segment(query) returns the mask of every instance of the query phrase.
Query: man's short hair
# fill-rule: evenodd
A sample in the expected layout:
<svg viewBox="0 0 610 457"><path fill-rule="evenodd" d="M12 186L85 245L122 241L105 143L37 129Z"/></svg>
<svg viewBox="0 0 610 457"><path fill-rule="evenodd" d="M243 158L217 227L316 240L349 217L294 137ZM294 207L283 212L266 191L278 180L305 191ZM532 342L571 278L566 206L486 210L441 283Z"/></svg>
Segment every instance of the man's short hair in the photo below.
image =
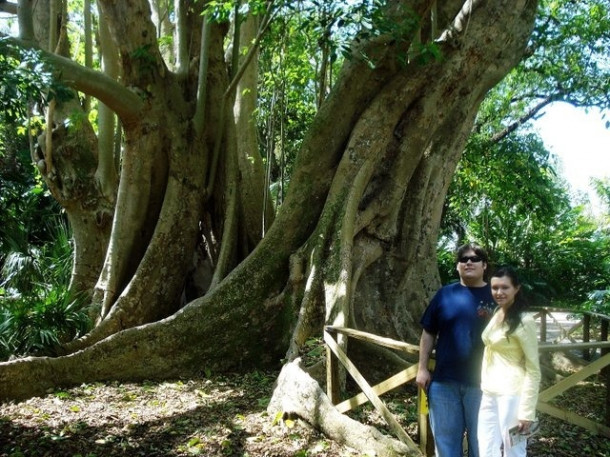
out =
<svg viewBox="0 0 610 457"><path fill-rule="evenodd" d="M482 258L482 259L486 264L488 261L488 255L484 248L482 248L479 244L470 242L463 245L458 248L456 254L456 261L459 261L460 258L464 256L465 253L471 250L478 256Z"/></svg>

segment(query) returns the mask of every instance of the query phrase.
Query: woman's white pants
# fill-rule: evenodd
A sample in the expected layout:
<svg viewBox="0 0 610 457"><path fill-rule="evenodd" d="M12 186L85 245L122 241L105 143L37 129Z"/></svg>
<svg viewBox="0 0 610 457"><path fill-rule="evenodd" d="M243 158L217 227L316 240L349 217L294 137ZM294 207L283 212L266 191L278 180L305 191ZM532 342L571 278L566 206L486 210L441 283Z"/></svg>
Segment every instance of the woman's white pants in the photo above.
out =
<svg viewBox="0 0 610 457"><path fill-rule="evenodd" d="M526 448L526 441L522 442L513 447L508 444L508 429L518 424L518 418L517 420L520 395L498 395L488 394L483 392L479 413L478 424L478 433L479 453L480 457L524 457L527 455ZM504 453L502 453L502 446L503 445Z"/></svg>

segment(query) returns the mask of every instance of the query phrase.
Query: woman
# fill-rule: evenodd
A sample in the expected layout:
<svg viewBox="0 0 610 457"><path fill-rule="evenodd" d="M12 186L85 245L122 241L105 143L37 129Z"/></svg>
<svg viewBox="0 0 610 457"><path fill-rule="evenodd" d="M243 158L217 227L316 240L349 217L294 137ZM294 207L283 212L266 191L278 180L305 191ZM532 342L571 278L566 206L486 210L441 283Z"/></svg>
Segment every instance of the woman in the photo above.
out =
<svg viewBox="0 0 610 457"><path fill-rule="evenodd" d="M481 387L483 394L479 412L478 427L479 451L480 457L500 457L502 444L505 457L526 457L526 439L512 446L509 437L509 429L516 426L520 434L531 434L536 416L536 407L540 378L540 373L536 326L533 317L525 312L526 305L521 295L521 285L513 269L506 267L497 270L492 276L490 281L493 297L498 305L496 312L481 335L485 346L482 367Z"/></svg>

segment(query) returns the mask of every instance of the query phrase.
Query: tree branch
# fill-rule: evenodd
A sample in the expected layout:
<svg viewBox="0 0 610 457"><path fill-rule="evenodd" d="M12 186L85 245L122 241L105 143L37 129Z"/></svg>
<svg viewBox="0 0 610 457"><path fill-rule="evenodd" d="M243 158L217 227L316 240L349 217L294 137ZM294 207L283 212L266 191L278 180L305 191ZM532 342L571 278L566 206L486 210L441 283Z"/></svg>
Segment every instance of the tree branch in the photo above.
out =
<svg viewBox="0 0 610 457"><path fill-rule="evenodd" d="M32 15L33 15L31 4L25 2L25 0L19 0L18 5L16 9L16 14L18 15L19 33L21 38L28 40L34 40L34 24Z"/></svg>
<svg viewBox="0 0 610 457"><path fill-rule="evenodd" d="M549 96L533 107L529 111L507 127L501 131L496 133L491 137L490 142L493 144L497 143L506 137L513 132L519 127L534 117L538 113L546 106L553 102L558 100L560 96Z"/></svg>
<svg viewBox="0 0 610 457"><path fill-rule="evenodd" d="M221 123L217 137L215 142L209 170L205 194L207 199L211 196L215 181L216 172L224 131L226 128L226 120L225 107L228 100L231 96L247 67L256 53L262 37L264 33L270 24L273 10L273 0L269 0L267 6L267 10L263 19L258 33L242 64L234 76L224 93L220 108L221 118Z"/></svg>
<svg viewBox="0 0 610 457"><path fill-rule="evenodd" d="M187 26L187 6L181 0L174 0L174 7L176 18L176 28L175 37L176 43L174 47L177 59L177 66L176 73L183 75L187 73L189 64ZM204 15L204 21L206 20Z"/></svg>
<svg viewBox="0 0 610 457"><path fill-rule="evenodd" d="M82 66L67 58L41 50L32 43L28 41L0 34L0 37L6 37L7 42L21 48L38 50L43 58L54 70L54 77L71 87L77 90L95 97L116 112L125 125L139 119L144 104L140 97L133 91L125 87L106 75Z"/></svg>
<svg viewBox="0 0 610 457"><path fill-rule="evenodd" d="M273 10L273 0L269 0L267 5L267 9L261 23L259 30L255 39L240 67L236 72L234 71L234 76L225 92L225 97L227 97L236 87L244 72L254 56L255 56L263 35L267 29L271 22Z"/></svg>
<svg viewBox="0 0 610 457"><path fill-rule="evenodd" d="M4 12L10 14L17 14L17 4L10 2L5 1L7 0L0 0L0 12Z"/></svg>
<svg viewBox="0 0 610 457"><path fill-rule="evenodd" d="M200 53L200 59L198 79L197 90L197 98L196 111L193 117L193 124L197 137L197 141L200 141L203 130L205 119L205 111L207 99L207 82L209 58L210 36L210 28L211 28L207 14L203 16Z"/></svg>

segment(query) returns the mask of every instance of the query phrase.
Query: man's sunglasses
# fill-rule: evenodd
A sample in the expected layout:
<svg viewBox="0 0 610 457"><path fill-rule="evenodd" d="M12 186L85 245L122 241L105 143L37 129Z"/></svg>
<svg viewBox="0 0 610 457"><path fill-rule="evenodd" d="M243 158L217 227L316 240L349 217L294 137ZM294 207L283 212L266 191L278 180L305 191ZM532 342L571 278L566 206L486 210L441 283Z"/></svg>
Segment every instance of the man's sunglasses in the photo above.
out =
<svg viewBox="0 0 610 457"><path fill-rule="evenodd" d="M482 261L483 260L481 257L477 256L463 256L458 259L459 263L466 263L470 260L473 263L477 263Z"/></svg>

